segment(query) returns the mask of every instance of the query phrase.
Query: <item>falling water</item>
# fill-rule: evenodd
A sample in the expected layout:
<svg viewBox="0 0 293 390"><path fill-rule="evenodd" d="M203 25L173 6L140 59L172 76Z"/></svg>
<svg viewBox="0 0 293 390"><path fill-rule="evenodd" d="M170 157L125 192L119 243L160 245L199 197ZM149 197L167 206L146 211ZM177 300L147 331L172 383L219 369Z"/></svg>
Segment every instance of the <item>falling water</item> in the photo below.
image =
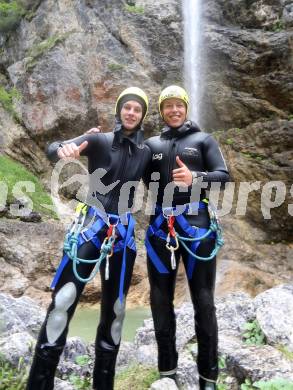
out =
<svg viewBox="0 0 293 390"><path fill-rule="evenodd" d="M183 0L184 33L184 81L185 87L189 95L190 101L189 119L193 120L200 125L200 104L201 96L200 89L201 85L200 70L200 61L201 27L201 0Z"/></svg>

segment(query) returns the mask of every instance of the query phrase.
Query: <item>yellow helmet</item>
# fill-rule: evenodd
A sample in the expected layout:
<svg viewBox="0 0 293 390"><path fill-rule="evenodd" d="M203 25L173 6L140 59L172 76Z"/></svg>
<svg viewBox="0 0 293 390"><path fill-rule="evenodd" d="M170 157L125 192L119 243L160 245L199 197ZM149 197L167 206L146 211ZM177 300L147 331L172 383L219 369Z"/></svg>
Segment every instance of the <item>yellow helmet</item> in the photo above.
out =
<svg viewBox="0 0 293 390"><path fill-rule="evenodd" d="M149 104L147 96L143 90L137 87L129 87L122 91L122 92L119 96L116 102L115 109L115 111L116 115L120 116L120 112L123 105L126 101L132 100L136 101L142 105L143 114L142 119L143 121L148 111L148 104Z"/></svg>
<svg viewBox="0 0 293 390"><path fill-rule="evenodd" d="M189 102L189 98L187 92L182 87L174 85L173 85L166 87L161 93L159 97L159 110L161 117L163 117L161 109L162 105L163 102L167 99L172 98L176 98L181 100L185 103L186 107L187 111L188 110Z"/></svg>

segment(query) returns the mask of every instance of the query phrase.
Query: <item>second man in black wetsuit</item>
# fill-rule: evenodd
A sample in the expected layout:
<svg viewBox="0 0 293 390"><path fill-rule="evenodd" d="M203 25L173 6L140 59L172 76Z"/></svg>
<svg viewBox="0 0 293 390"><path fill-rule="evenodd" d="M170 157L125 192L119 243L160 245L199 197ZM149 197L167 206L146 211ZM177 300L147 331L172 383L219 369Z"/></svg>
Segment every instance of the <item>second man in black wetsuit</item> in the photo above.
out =
<svg viewBox="0 0 293 390"><path fill-rule="evenodd" d="M147 186L154 189L153 199L157 199L155 214L151 218L146 240L148 274L150 285L150 299L158 350L158 366L161 376L175 379L178 357L176 346L176 323L173 303L175 286L179 260L182 258L188 278L188 282L195 314L195 328L198 344L198 355L197 360L201 390L215 390L218 373L218 364L217 345L218 341L217 324L214 302L214 290L216 271L216 255L215 245L221 243L216 231L212 232L204 240L186 242L189 252L183 245L185 241L176 241L176 233L188 238L201 237L207 234L211 223L205 191L212 182L224 183L230 179L225 162L217 143L211 135L200 131L196 124L186 120L189 100L185 90L177 86L170 86L163 90L159 99L159 111L166 125L163 129L161 135L150 138L145 142L151 150L152 161L145 179ZM196 253L197 259L189 253Z"/></svg>

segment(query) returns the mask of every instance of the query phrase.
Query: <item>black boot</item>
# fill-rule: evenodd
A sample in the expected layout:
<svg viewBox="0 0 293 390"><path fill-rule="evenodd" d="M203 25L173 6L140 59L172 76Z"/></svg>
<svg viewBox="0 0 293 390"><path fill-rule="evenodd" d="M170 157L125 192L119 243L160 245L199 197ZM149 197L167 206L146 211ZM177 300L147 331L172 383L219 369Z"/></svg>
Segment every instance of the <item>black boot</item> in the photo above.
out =
<svg viewBox="0 0 293 390"><path fill-rule="evenodd" d="M32 365L30 371L28 380L26 390L54 390L54 381L55 373L57 365L35 354Z"/></svg>
<svg viewBox="0 0 293 390"><path fill-rule="evenodd" d="M160 379L169 378L175 381L176 383L176 373L168 375L166 375L160 374Z"/></svg>
<svg viewBox="0 0 293 390"><path fill-rule="evenodd" d="M215 382L209 381L200 377L199 380L200 390L216 390L217 388L216 384Z"/></svg>
<svg viewBox="0 0 293 390"><path fill-rule="evenodd" d="M101 351L97 352L96 357L94 368L93 377L93 389L98 390L113 390L114 388L115 367L117 355L118 351Z"/></svg>

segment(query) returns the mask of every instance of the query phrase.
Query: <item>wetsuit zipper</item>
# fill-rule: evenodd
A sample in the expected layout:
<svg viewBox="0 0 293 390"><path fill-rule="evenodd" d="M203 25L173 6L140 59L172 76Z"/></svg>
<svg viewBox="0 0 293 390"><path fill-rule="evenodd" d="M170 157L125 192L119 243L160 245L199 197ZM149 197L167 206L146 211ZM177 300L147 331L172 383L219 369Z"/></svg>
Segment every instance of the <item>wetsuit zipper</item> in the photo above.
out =
<svg viewBox="0 0 293 390"><path fill-rule="evenodd" d="M169 151L168 168L167 184L173 181L172 172L174 168L175 162L175 156L174 149L176 145L175 144L176 139L174 138L172 138L170 142Z"/></svg>
<svg viewBox="0 0 293 390"><path fill-rule="evenodd" d="M123 148L119 148L122 149L123 153L122 157L119 171L117 176L116 176L119 181L120 179L120 183L123 181L125 172L125 166L126 158L128 155L128 148L123 141ZM114 197L118 191L117 187L119 187L119 185L117 184L112 191L107 202L107 207L105 207L106 213L107 211L109 206L111 206L113 201Z"/></svg>
<svg viewBox="0 0 293 390"><path fill-rule="evenodd" d="M168 151L169 149L168 162L168 170L167 181L165 186L170 182L172 181L172 173L171 164L173 161L172 154L174 142L174 139L171 139L169 142L169 146Z"/></svg>

